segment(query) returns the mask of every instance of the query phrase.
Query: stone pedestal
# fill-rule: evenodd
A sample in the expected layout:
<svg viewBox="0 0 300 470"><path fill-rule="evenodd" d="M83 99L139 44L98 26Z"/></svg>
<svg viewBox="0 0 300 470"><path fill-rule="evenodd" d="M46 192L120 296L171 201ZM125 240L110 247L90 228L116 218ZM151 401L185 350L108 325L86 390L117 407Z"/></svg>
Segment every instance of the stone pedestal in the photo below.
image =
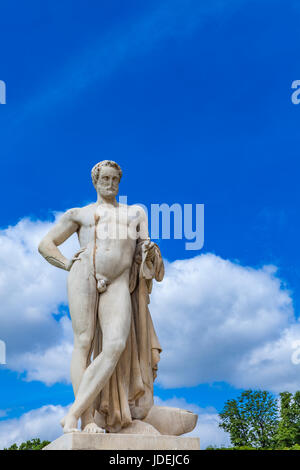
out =
<svg viewBox="0 0 300 470"><path fill-rule="evenodd" d="M43 450L185 450L200 450L200 440L196 437L183 437L163 435L150 435L128 434L103 433L99 434L93 434L80 432L65 434L46 446Z"/></svg>

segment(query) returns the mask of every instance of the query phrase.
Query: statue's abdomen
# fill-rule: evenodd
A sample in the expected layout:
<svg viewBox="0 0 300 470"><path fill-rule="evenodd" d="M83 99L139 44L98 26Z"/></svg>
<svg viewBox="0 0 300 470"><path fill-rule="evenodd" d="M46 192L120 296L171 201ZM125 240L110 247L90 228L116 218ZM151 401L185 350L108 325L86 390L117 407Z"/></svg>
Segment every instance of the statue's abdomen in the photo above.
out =
<svg viewBox="0 0 300 470"><path fill-rule="evenodd" d="M95 273L111 281L115 279L122 274L125 270L130 268L132 264L136 241L132 240L117 240L97 240L96 244L94 261L95 265Z"/></svg>

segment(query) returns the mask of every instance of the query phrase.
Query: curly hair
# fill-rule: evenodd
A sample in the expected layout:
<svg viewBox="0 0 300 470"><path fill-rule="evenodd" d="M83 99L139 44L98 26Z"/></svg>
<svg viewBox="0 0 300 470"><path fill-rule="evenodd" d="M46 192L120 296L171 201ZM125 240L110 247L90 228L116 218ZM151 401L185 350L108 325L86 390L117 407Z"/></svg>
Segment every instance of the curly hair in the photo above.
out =
<svg viewBox="0 0 300 470"><path fill-rule="evenodd" d="M91 171L91 175L94 187L96 188L98 180L100 175L100 171L102 167L107 166L114 168L119 172L119 182L121 179L122 175L122 171L119 165L115 162L111 160L105 160L98 163L93 167Z"/></svg>

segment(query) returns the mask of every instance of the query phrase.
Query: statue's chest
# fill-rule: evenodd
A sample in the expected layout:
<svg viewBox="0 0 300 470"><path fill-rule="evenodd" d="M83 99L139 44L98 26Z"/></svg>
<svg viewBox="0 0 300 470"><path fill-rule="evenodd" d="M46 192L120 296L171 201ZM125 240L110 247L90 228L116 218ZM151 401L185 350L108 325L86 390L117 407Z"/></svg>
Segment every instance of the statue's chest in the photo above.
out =
<svg viewBox="0 0 300 470"><path fill-rule="evenodd" d="M82 221L79 237L81 245L86 245L95 239L95 228L96 230L96 235L98 239L117 238L127 239L128 238L134 238L140 221L140 214L133 210L122 207L115 208L99 207L95 210L90 212Z"/></svg>
<svg viewBox="0 0 300 470"><path fill-rule="evenodd" d="M124 225L128 226L130 224L138 223L138 217L131 213L126 209L114 208L105 209L107 208L101 208L96 211L94 219L98 225L106 224L107 225L115 224L120 225Z"/></svg>
<svg viewBox="0 0 300 470"><path fill-rule="evenodd" d="M109 238L120 238L125 239L129 238L130 233L130 239L136 233L138 222L139 224L139 216L131 211L125 208L101 208L96 211L95 215L95 219L97 234L98 238L102 239L104 235Z"/></svg>

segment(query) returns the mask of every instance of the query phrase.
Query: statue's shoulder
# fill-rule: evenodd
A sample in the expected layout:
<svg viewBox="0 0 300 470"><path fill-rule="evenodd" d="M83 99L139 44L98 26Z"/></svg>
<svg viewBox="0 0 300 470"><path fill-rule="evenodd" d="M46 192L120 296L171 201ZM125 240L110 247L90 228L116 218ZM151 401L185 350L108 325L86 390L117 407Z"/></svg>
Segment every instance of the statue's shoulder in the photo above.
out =
<svg viewBox="0 0 300 470"><path fill-rule="evenodd" d="M95 211L97 207L97 204L95 203L91 203L87 205L80 208L77 208L78 211L82 213L86 213Z"/></svg>
<svg viewBox="0 0 300 470"><path fill-rule="evenodd" d="M127 210L131 212L138 212L142 214L145 214L145 210L143 206L138 204L129 205L121 204L119 205L122 206L127 207Z"/></svg>
<svg viewBox="0 0 300 470"><path fill-rule="evenodd" d="M147 214L143 206L136 204L130 205L119 203L119 209L122 210L126 210L126 211L129 216L138 217L141 219L139 220L143 220L147 218Z"/></svg>
<svg viewBox="0 0 300 470"><path fill-rule="evenodd" d="M71 208L64 212L61 218L62 219L73 221L75 221L78 215L78 212L80 208Z"/></svg>
<svg viewBox="0 0 300 470"><path fill-rule="evenodd" d="M134 214L135 216L137 215L142 219L148 218L147 217L147 208L146 211L144 206L137 204L135 204L127 207L129 207L129 212Z"/></svg>
<svg viewBox="0 0 300 470"><path fill-rule="evenodd" d="M72 208L68 210L64 213L64 217L67 219L71 220L78 223L81 222L82 218L94 212L95 208L95 204L90 204L85 206Z"/></svg>

